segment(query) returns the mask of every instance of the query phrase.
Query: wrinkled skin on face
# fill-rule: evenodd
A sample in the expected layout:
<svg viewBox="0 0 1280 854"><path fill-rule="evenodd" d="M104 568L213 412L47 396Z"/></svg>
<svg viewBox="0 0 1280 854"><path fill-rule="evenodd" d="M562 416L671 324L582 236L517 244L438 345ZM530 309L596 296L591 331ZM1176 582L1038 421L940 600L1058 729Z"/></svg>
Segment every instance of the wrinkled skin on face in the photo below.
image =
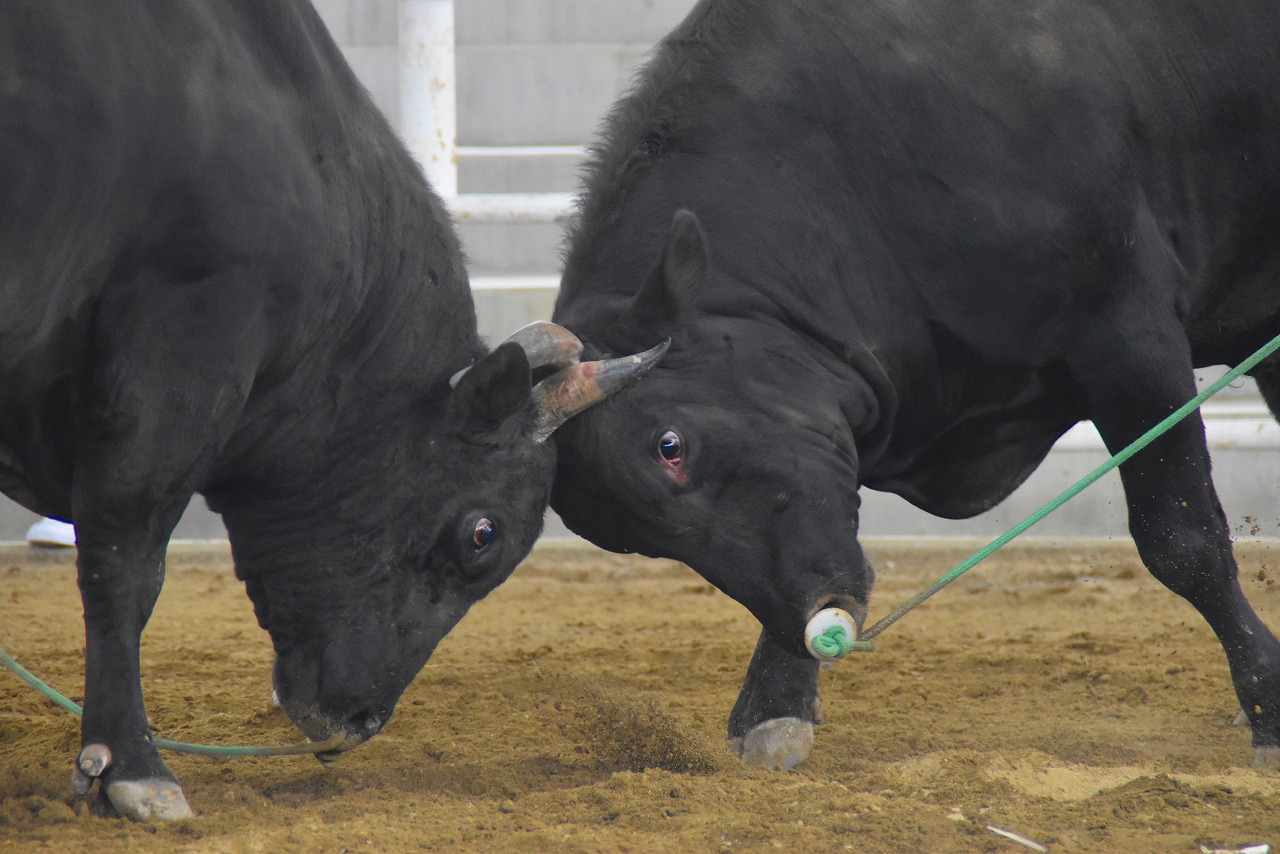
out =
<svg viewBox="0 0 1280 854"><path fill-rule="evenodd" d="M531 438L530 368L521 355L500 349L473 368L445 402L420 402L369 413L334 441L348 450L332 470L320 473L302 489L229 504L224 512L237 564L261 626L270 633L277 657L273 675L279 703L306 735L319 742L345 731L344 750L372 736L387 722L401 694L441 640L471 606L507 578L541 533L555 457L554 445ZM411 417L422 422L419 429L399 430ZM433 409L445 415L426 420Z"/></svg>
<svg viewBox="0 0 1280 854"><path fill-rule="evenodd" d="M621 310L622 322L567 313L560 319L587 342L606 352L634 347L636 343L670 334L673 345L661 364L643 381L566 425L556 434L560 453L551 505L571 529L605 549L680 560L749 609L781 644L797 655L803 655L803 628L811 615L832 602L862 619L874 576L857 543L859 456L850 416L863 416L874 406L863 385L780 326L749 317L698 315L695 300L700 281L713 272L696 219L677 217L664 256L632 303Z"/></svg>

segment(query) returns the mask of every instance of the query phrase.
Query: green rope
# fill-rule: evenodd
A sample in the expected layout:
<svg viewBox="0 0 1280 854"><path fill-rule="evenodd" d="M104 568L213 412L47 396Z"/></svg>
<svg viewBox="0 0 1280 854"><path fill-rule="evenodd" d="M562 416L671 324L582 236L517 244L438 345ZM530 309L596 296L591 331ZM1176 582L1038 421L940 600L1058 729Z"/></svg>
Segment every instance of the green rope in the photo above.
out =
<svg viewBox="0 0 1280 854"><path fill-rule="evenodd" d="M818 653L831 658L840 658L853 649L852 642L848 638L844 626L834 625L826 629L824 633L812 640L813 647Z"/></svg>
<svg viewBox="0 0 1280 854"><path fill-rule="evenodd" d="M59 706L77 716L82 716L82 708L78 705L53 689L29 672L2 649L0 649L0 661L10 670L22 680Z"/></svg>
<svg viewBox="0 0 1280 854"><path fill-rule="evenodd" d="M345 740L345 732L323 743L305 743L283 746L227 746L194 744L164 739L155 739L154 744L160 749L199 755L227 757L232 756L269 756L319 753L337 749ZM82 707L52 688L28 671L0 648L0 662L25 682L54 703L78 717L83 715Z"/></svg>
<svg viewBox="0 0 1280 854"><path fill-rule="evenodd" d="M1265 358L1280 348L1280 334L1268 343L1115 455L1032 514L901 605L862 634L858 641L868 644L863 649L869 649L871 640L895 622L973 567L1007 544L1107 473L1119 466L1201 406L1204 402L1251 369Z"/></svg>

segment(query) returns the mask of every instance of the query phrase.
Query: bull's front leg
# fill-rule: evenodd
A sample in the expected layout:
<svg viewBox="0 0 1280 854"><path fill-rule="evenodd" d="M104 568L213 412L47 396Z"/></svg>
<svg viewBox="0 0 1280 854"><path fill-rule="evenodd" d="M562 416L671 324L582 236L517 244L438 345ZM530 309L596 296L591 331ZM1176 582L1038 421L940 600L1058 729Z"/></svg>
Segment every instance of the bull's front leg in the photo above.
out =
<svg viewBox="0 0 1280 854"><path fill-rule="evenodd" d="M822 720L818 686L819 662L811 657L794 655L783 648L762 630L740 693L729 718L728 736L745 762L771 769L790 769L808 757L813 743L813 727Z"/></svg>
<svg viewBox="0 0 1280 854"><path fill-rule="evenodd" d="M163 584L167 543L193 493L190 459L198 456L183 440L202 435L191 425L175 426L154 417L150 429L138 429L141 419L129 422L129 430L112 430L105 418L82 446L72 492L73 519L77 530L77 568L85 621L85 679L81 750L71 780L82 795L99 779L106 797L121 815L134 820L178 820L193 816L179 783L158 754L149 725L141 685L140 640ZM140 402L130 411L148 411Z"/></svg>
<svg viewBox="0 0 1280 854"><path fill-rule="evenodd" d="M251 269L237 267L194 281L149 268L108 288L98 305L92 349L96 356L79 402L70 510L77 529L78 575L85 615L86 661L82 749L72 781L85 792L97 777L113 807L130 819L178 820L193 815L178 783L157 753L148 722L140 680L139 642L163 582L165 549L174 527L235 429L259 363L256 349L266 338L255 335L256 295L264 289Z"/></svg>
<svg viewBox="0 0 1280 854"><path fill-rule="evenodd" d="M101 779L104 793L119 813L134 820L190 818L193 814L177 781L157 753L147 717L141 685L140 662L140 639L160 590L164 573L164 541L140 549L132 546L122 537L100 534L93 525L78 527L78 576L84 609L86 639L85 684L81 749L72 778L79 793L86 793L95 778Z"/></svg>

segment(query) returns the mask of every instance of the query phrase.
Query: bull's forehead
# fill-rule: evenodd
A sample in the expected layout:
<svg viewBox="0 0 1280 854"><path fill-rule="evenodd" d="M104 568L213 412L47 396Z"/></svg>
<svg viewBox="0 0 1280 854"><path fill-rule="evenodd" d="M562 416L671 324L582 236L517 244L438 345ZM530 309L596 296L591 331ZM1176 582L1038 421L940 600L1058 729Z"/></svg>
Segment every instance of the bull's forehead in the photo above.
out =
<svg viewBox="0 0 1280 854"><path fill-rule="evenodd" d="M631 427L647 427L664 422L683 422L692 429L701 425L729 430L776 428L812 429L817 423L830 430L841 423L838 404L830 386L804 371L786 371L784 366L761 367L722 357L656 370L642 382L618 395L613 406L600 406L601 419L583 419L596 426L621 420Z"/></svg>
<svg viewBox="0 0 1280 854"><path fill-rule="evenodd" d="M483 446L461 443L452 457L443 459L433 469L431 481L420 484L423 499L429 504L433 503L446 510L445 516L455 516L473 509L489 509L506 514L521 513L528 515L528 504L546 501L554 471L555 447L547 443L537 443L524 439L520 443L511 445Z"/></svg>

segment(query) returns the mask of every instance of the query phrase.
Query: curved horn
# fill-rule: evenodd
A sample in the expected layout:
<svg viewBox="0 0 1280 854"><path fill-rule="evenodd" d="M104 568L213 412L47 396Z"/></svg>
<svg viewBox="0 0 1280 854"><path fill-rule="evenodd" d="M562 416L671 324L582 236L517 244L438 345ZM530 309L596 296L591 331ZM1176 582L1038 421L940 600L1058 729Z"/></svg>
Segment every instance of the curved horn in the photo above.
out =
<svg viewBox="0 0 1280 854"><path fill-rule="evenodd" d="M540 444L570 418L619 391L648 372L666 352L670 344L670 338L642 353L618 358L573 364L539 383L532 391L531 404L535 409L533 439Z"/></svg>
<svg viewBox="0 0 1280 854"><path fill-rule="evenodd" d="M547 321L534 321L513 333L502 343L513 342L519 344L524 351L532 369L551 367L561 368L577 363L582 350L582 344L574 334L560 325ZM450 379L450 386L455 387L463 375L468 371L469 367L456 372Z"/></svg>

